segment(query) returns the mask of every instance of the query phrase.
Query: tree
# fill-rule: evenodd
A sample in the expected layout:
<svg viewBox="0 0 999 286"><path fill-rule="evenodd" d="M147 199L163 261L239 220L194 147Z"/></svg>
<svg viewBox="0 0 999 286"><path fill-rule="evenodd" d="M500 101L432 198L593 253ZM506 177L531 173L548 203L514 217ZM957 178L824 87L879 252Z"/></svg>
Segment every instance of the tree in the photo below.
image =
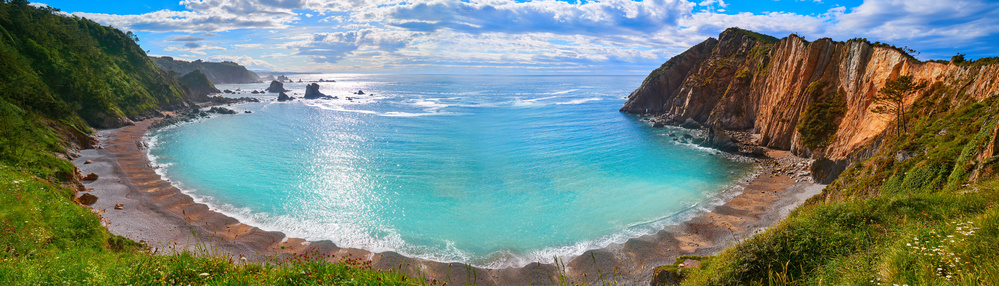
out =
<svg viewBox="0 0 999 286"><path fill-rule="evenodd" d="M872 112L880 114L887 114L894 115L896 119L896 128L897 136L901 136L906 130L905 111L905 100L909 95L919 91L927 86L926 82L915 83L911 75L901 76L895 79L887 81L884 86L879 89L877 94L873 97L873 105Z"/></svg>

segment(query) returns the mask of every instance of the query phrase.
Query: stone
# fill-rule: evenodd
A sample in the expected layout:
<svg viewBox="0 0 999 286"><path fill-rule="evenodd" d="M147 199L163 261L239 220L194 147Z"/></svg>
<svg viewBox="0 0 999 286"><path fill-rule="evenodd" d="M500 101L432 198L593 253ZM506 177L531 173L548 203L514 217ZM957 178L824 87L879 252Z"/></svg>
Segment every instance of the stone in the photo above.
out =
<svg viewBox="0 0 999 286"><path fill-rule="evenodd" d="M291 97L286 94L287 93L281 92L278 97L277 100L280 102L294 100L294 97Z"/></svg>
<svg viewBox="0 0 999 286"><path fill-rule="evenodd" d="M122 203L117 203L116 205L115 203L114 209L123 210L124 208Z"/></svg>
<svg viewBox="0 0 999 286"><path fill-rule="evenodd" d="M83 163L85 164L89 164L94 163L90 160L87 160Z"/></svg>
<svg viewBox="0 0 999 286"><path fill-rule="evenodd" d="M719 121L715 121L708 130L708 136L701 144L702 146L716 149L721 151L733 153L739 151L739 147L726 132Z"/></svg>
<svg viewBox="0 0 999 286"><path fill-rule="evenodd" d="M95 195L88 193L84 193L84 194L77 198L77 202L78 202L83 205L90 205L94 204L97 200L98 199Z"/></svg>
<svg viewBox="0 0 999 286"><path fill-rule="evenodd" d="M832 160L825 158L819 158L813 162L810 168L809 168L814 181L820 184L828 184L833 182L846 168L850 164L845 160Z"/></svg>
<svg viewBox="0 0 999 286"><path fill-rule="evenodd" d="M264 90L271 93L275 93L288 92L289 90L284 89L283 84L279 81L275 80L270 83L270 86Z"/></svg>
<svg viewBox="0 0 999 286"><path fill-rule="evenodd" d="M904 150L899 150L901 151L896 152L895 156L895 160L899 162L900 162L904 161L913 157L913 156Z"/></svg>
<svg viewBox="0 0 999 286"><path fill-rule="evenodd" d="M680 125L680 127L690 129L701 129L703 126L692 119L688 118Z"/></svg>
<svg viewBox="0 0 999 286"><path fill-rule="evenodd" d="M318 90L320 86L316 83L313 83L306 86L306 91L304 96L302 97L305 99L313 99L322 98L329 97Z"/></svg>
<svg viewBox="0 0 999 286"><path fill-rule="evenodd" d="M81 179L84 181L92 181L97 180L99 176L95 173L91 173Z"/></svg>
<svg viewBox="0 0 999 286"><path fill-rule="evenodd" d="M663 127L665 126L662 122L658 122L658 121L653 123L653 127Z"/></svg>

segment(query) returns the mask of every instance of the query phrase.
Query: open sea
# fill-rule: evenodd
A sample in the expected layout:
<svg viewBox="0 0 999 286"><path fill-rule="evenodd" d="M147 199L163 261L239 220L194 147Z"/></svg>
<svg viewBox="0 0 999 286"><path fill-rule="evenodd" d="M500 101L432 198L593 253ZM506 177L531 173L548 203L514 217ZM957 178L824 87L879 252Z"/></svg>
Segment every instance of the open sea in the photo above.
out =
<svg viewBox="0 0 999 286"><path fill-rule="evenodd" d="M265 89L269 83L216 86L220 89L240 90L241 94L225 95L259 97L263 102L228 106L239 114L219 115L154 131L147 136L149 155L160 175L211 208L253 226L311 240L330 240L341 247L360 248L377 252L394 251L408 256L488 267L521 266L534 261L548 262L655 232L723 200L753 168L750 164L715 151L675 141L669 132L688 132L673 128L654 128L634 115L618 113L628 94L640 85L645 76L364 75L339 74L288 75L295 83L284 84L290 96L301 97L309 80L337 80L321 83L320 91L340 99L276 102L276 94L252 95L249 91ZM361 89L366 95L352 94Z"/></svg>

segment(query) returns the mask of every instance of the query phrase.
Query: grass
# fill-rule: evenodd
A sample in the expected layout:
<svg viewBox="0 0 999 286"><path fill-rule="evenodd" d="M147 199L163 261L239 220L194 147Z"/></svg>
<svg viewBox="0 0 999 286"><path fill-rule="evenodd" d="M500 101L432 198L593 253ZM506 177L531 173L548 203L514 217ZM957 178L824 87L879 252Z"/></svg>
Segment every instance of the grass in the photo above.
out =
<svg viewBox="0 0 999 286"><path fill-rule="evenodd" d="M153 284L166 285L206 284L213 285L417 285L427 283L401 274L373 270L369 261L347 258L331 261L337 258L330 254L307 252L284 259L273 259L256 263L236 264L226 255L203 248L209 254L182 252L171 255L154 255L143 245L109 233L104 229L98 216L73 202L73 192L11 166L0 164L0 260L0 285L50 285L57 284L80 285L149 285Z"/></svg>
<svg viewBox="0 0 999 286"><path fill-rule="evenodd" d="M835 182L779 223L762 233L703 261L701 269L688 271L684 285L729 285L733 284L802 285L994 285L999 273L999 180L993 175L980 176L974 180L972 174L993 168L994 158L983 158L986 144L994 139L993 129L999 122L995 112L999 106L999 95L978 102L947 96L953 90L944 85L939 85L914 103L910 132L898 137L887 138L873 157L850 168Z"/></svg>

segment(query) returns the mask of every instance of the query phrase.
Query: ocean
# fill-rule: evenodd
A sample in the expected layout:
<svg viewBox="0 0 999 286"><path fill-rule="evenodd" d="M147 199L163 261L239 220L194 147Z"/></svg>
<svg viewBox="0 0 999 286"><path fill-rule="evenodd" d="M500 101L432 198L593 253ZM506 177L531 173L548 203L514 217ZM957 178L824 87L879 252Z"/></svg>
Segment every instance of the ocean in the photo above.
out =
<svg viewBox="0 0 999 286"><path fill-rule="evenodd" d="M569 257L657 231L722 201L752 171L751 163L710 149L676 141L686 130L671 127L655 128L636 116L617 112L628 94L642 83L644 76L392 75L348 74L289 75L296 83L284 84L290 96L301 97L308 82L324 79L319 91L339 99L276 102L276 94L249 94L253 90L264 90L270 83L219 85L219 89L239 90L229 97L258 97L262 102L227 106L240 112L234 115L218 115L157 130L148 135L149 156L159 174L202 203L250 225L310 240L329 240L340 246L377 251L394 251L408 256L487 267L521 266L534 261L551 262L554 257Z"/></svg>

